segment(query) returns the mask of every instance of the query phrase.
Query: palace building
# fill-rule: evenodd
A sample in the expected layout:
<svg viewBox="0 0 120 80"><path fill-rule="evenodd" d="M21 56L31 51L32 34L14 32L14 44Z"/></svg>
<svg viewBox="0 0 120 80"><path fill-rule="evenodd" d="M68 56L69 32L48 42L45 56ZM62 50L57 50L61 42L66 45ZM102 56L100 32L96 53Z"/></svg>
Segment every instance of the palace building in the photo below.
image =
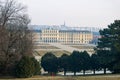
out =
<svg viewBox="0 0 120 80"><path fill-rule="evenodd" d="M91 42L93 39L93 33L91 31L83 30L61 30L49 28L45 29L43 29L35 31L34 34L35 34L34 41L38 42L53 43L57 43L72 44L87 44L91 43Z"/></svg>

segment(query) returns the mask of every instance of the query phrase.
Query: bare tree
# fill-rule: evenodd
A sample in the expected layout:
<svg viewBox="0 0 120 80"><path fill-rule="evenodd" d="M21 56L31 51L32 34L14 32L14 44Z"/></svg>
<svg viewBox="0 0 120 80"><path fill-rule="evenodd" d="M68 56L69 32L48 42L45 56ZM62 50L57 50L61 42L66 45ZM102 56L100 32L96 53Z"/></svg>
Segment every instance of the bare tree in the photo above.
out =
<svg viewBox="0 0 120 80"><path fill-rule="evenodd" d="M30 19L29 18L25 12L26 8L20 4L19 5L16 1L12 0L6 0L4 1L0 0L0 62L2 62L3 67L2 71L6 73L8 70L8 68L15 64L16 61L20 60L20 59L23 55L32 56L32 34L30 30L28 28L28 24L30 23Z"/></svg>

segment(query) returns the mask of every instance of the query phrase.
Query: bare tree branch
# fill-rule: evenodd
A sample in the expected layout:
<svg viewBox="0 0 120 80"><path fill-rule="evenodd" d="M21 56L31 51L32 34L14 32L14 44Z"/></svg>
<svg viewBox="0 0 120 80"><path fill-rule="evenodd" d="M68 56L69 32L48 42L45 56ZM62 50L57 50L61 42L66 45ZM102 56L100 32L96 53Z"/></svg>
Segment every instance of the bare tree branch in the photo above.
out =
<svg viewBox="0 0 120 80"><path fill-rule="evenodd" d="M28 25L30 22L30 20L28 16L24 11L26 8L20 4L19 4L13 0L5 0L4 2L0 1L0 61L4 62L4 67L3 72L6 72L9 66L13 65L14 63L15 65L15 61L18 61L23 55L32 56L32 34L30 30L28 29Z"/></svg>

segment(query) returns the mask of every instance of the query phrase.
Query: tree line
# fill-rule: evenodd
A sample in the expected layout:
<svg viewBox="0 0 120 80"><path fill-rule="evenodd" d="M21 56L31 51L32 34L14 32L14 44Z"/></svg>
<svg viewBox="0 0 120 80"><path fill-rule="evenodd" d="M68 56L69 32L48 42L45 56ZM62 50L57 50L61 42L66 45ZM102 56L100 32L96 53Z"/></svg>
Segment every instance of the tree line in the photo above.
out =
<svg viewBox="0 0 120 80"><path fill-rule="evenodd" d="M50 52L46 53L41 59L41 66L45 69L43 70L48 71L49 74L56 73L59 71L63 70L64 71L64 75L66 75L66 72L70 71L75 73L74 74L75 76L77 71L78 72L83 71L83 75L85 75L85 71L88 70L93 70L95 75L95 71L99 69L100 68L99 63L96 58L97 58L97 55L95 54L94 53L91 57L85 50L84 52L74 51L73 52L71 55L64 54L60 57L56 57L55 55Z"/></svg>
<svg viewBox="0 0 120 80"><path fill-rule="evenodd" d="M97 47L93 50L95 50L95 53L90 56L86 51L82 52L77 51L73 51L73 53L69 55L65 54L64 54L60 57L58 58L54 55L52 53L48 53L44 55L41 59L41 65L44 69L44 70L49 72L47 73L52 73L50 72L56 73L59 69L63 69L64 70L64 74L65 76L67 71L71 71L75 73L74 74L75 76L77 71L78 72L83 71L83 75L85 75L85 71L88 70L93 70L94 75L96 70L100 70L102 69L104 70L104 74L106 74L106 70L110 70L113 73L120 73L120 20L115 20L113 24L112 22L110 25L107 26L109 27L102 30L100 30L100 34L101 38L99 38Z"/></svg>

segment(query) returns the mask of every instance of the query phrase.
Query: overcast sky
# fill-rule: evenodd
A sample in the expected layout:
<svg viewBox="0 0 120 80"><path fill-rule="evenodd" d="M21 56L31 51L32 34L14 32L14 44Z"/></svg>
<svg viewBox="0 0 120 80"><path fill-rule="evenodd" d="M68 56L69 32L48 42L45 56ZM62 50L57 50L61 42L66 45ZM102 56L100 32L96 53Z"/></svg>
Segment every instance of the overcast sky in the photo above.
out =
<svg viewBox="0 0 120 80"><path fill-rule="evenodd" d="M106 26L114 21L114 20L119 19L120 19L120 0L18 0L21 2L25 5L26 5L28 9L28 13L31 19L31 24L42 25L62 25L64 22L65 21L67 26L79 26L86 27L84 26L93 27L108 27Z"/></svg>

